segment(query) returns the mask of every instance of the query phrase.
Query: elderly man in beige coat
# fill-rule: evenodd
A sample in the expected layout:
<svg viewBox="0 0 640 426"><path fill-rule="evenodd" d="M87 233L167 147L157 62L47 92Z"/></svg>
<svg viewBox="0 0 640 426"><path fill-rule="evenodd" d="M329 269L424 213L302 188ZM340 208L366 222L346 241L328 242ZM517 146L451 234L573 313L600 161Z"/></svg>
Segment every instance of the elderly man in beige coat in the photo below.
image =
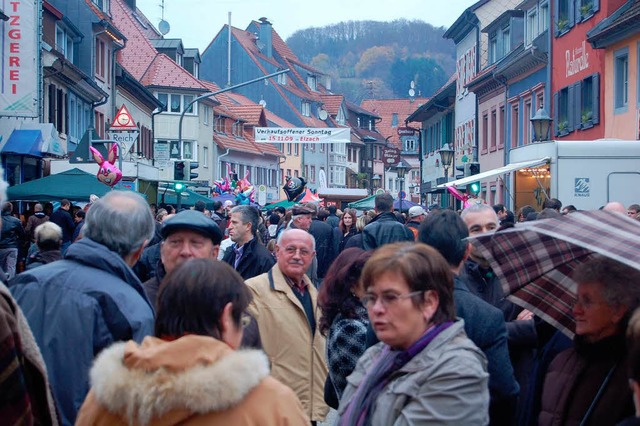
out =
<svg viewBox="0 0 640 426"><path fill-rule="evenodd" d="M287 229L279 235L276 245L277 262L270 271L246 281L254 297L248 310L257 321L264 349L272 364L272 376L292 388L300 400L313 423L324 420L329 408L324 401L324 385L328 371L325 362L325 340L318 330L320 311L317 305L317 291L305 274L312 262L315 252L315 242L312 236L305 231L297 229Z"/></svg>

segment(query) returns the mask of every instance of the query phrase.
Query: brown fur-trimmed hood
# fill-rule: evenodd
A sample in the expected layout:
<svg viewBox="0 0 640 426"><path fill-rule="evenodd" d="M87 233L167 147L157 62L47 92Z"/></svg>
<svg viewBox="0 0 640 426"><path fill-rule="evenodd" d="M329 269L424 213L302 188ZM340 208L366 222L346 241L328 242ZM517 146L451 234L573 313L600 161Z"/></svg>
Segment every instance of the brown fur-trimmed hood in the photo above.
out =
<svg viewBox="0 0 640 426"><path fill-rule="evenodd" d="M171 411L182 411L201 414L225 410L237 405L264 379L269 375L269 363L265 353L257 350L246 350L234 351L224 343L209 337L189 335L170 342L147 336L140 346L134 342L118 343L105 350L98 356L90 373L92 388L98 402L113 413L121 413L129 423L147 424L154 418L158 418Z"/></svg>

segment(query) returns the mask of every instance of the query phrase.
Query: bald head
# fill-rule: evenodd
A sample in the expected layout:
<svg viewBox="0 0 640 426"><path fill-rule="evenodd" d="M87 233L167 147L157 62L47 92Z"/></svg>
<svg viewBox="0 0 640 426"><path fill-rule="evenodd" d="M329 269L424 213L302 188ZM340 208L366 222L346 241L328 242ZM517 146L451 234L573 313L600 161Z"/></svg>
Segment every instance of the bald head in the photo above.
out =
<svg viewBox="0 0 640 426"><path fill-rule="evenodd" d="M623 204L619 202L609 202L604 206L603 210L605 211L609 211L623 214L627 215L627 211Z"/></svg>

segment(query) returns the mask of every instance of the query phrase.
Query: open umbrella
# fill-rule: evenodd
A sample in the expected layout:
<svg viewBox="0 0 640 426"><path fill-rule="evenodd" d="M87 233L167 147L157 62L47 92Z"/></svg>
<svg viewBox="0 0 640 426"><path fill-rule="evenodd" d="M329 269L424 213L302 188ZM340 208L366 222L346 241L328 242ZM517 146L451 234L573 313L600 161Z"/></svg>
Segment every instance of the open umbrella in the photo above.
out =
<svg viewBox="0 0 640 426"><path fill-rule="evenodd" d="M569 336L573 337L575 326L572 311L577 285L571 276L575 268L595 252L640 270L640 223L621 214L604 211L586 211L574 213L558 218L521 223L515 227L491 234L483 235L469 239L488 261L501 281L504 291L513 302L531 311Z"/></svg>

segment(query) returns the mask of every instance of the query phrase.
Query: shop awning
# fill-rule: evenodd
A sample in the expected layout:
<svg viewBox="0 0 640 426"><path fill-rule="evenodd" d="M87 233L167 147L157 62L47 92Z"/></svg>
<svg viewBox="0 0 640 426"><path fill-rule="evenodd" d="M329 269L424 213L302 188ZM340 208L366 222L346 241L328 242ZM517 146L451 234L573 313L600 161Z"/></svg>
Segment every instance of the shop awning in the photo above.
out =
<svg viewBox="0 0 640 426"><path fill-rule="evenodd" d="M488 178L502 174L511 172L525 168L538 166L549 162L551 157L545 157L539 159L515 163L512 163L508 165L471 176L440 184L435 188L444 188L452 186L462 186Z"/></svg>
<svg viewBox="0 0 640 426"><path fill-rule="evenodd" d="M42 134L40 130L31 130L15 129L11 134L1 152L3 154L23 155L41 158L43 157L41 150L42 138Z"/></svg>

